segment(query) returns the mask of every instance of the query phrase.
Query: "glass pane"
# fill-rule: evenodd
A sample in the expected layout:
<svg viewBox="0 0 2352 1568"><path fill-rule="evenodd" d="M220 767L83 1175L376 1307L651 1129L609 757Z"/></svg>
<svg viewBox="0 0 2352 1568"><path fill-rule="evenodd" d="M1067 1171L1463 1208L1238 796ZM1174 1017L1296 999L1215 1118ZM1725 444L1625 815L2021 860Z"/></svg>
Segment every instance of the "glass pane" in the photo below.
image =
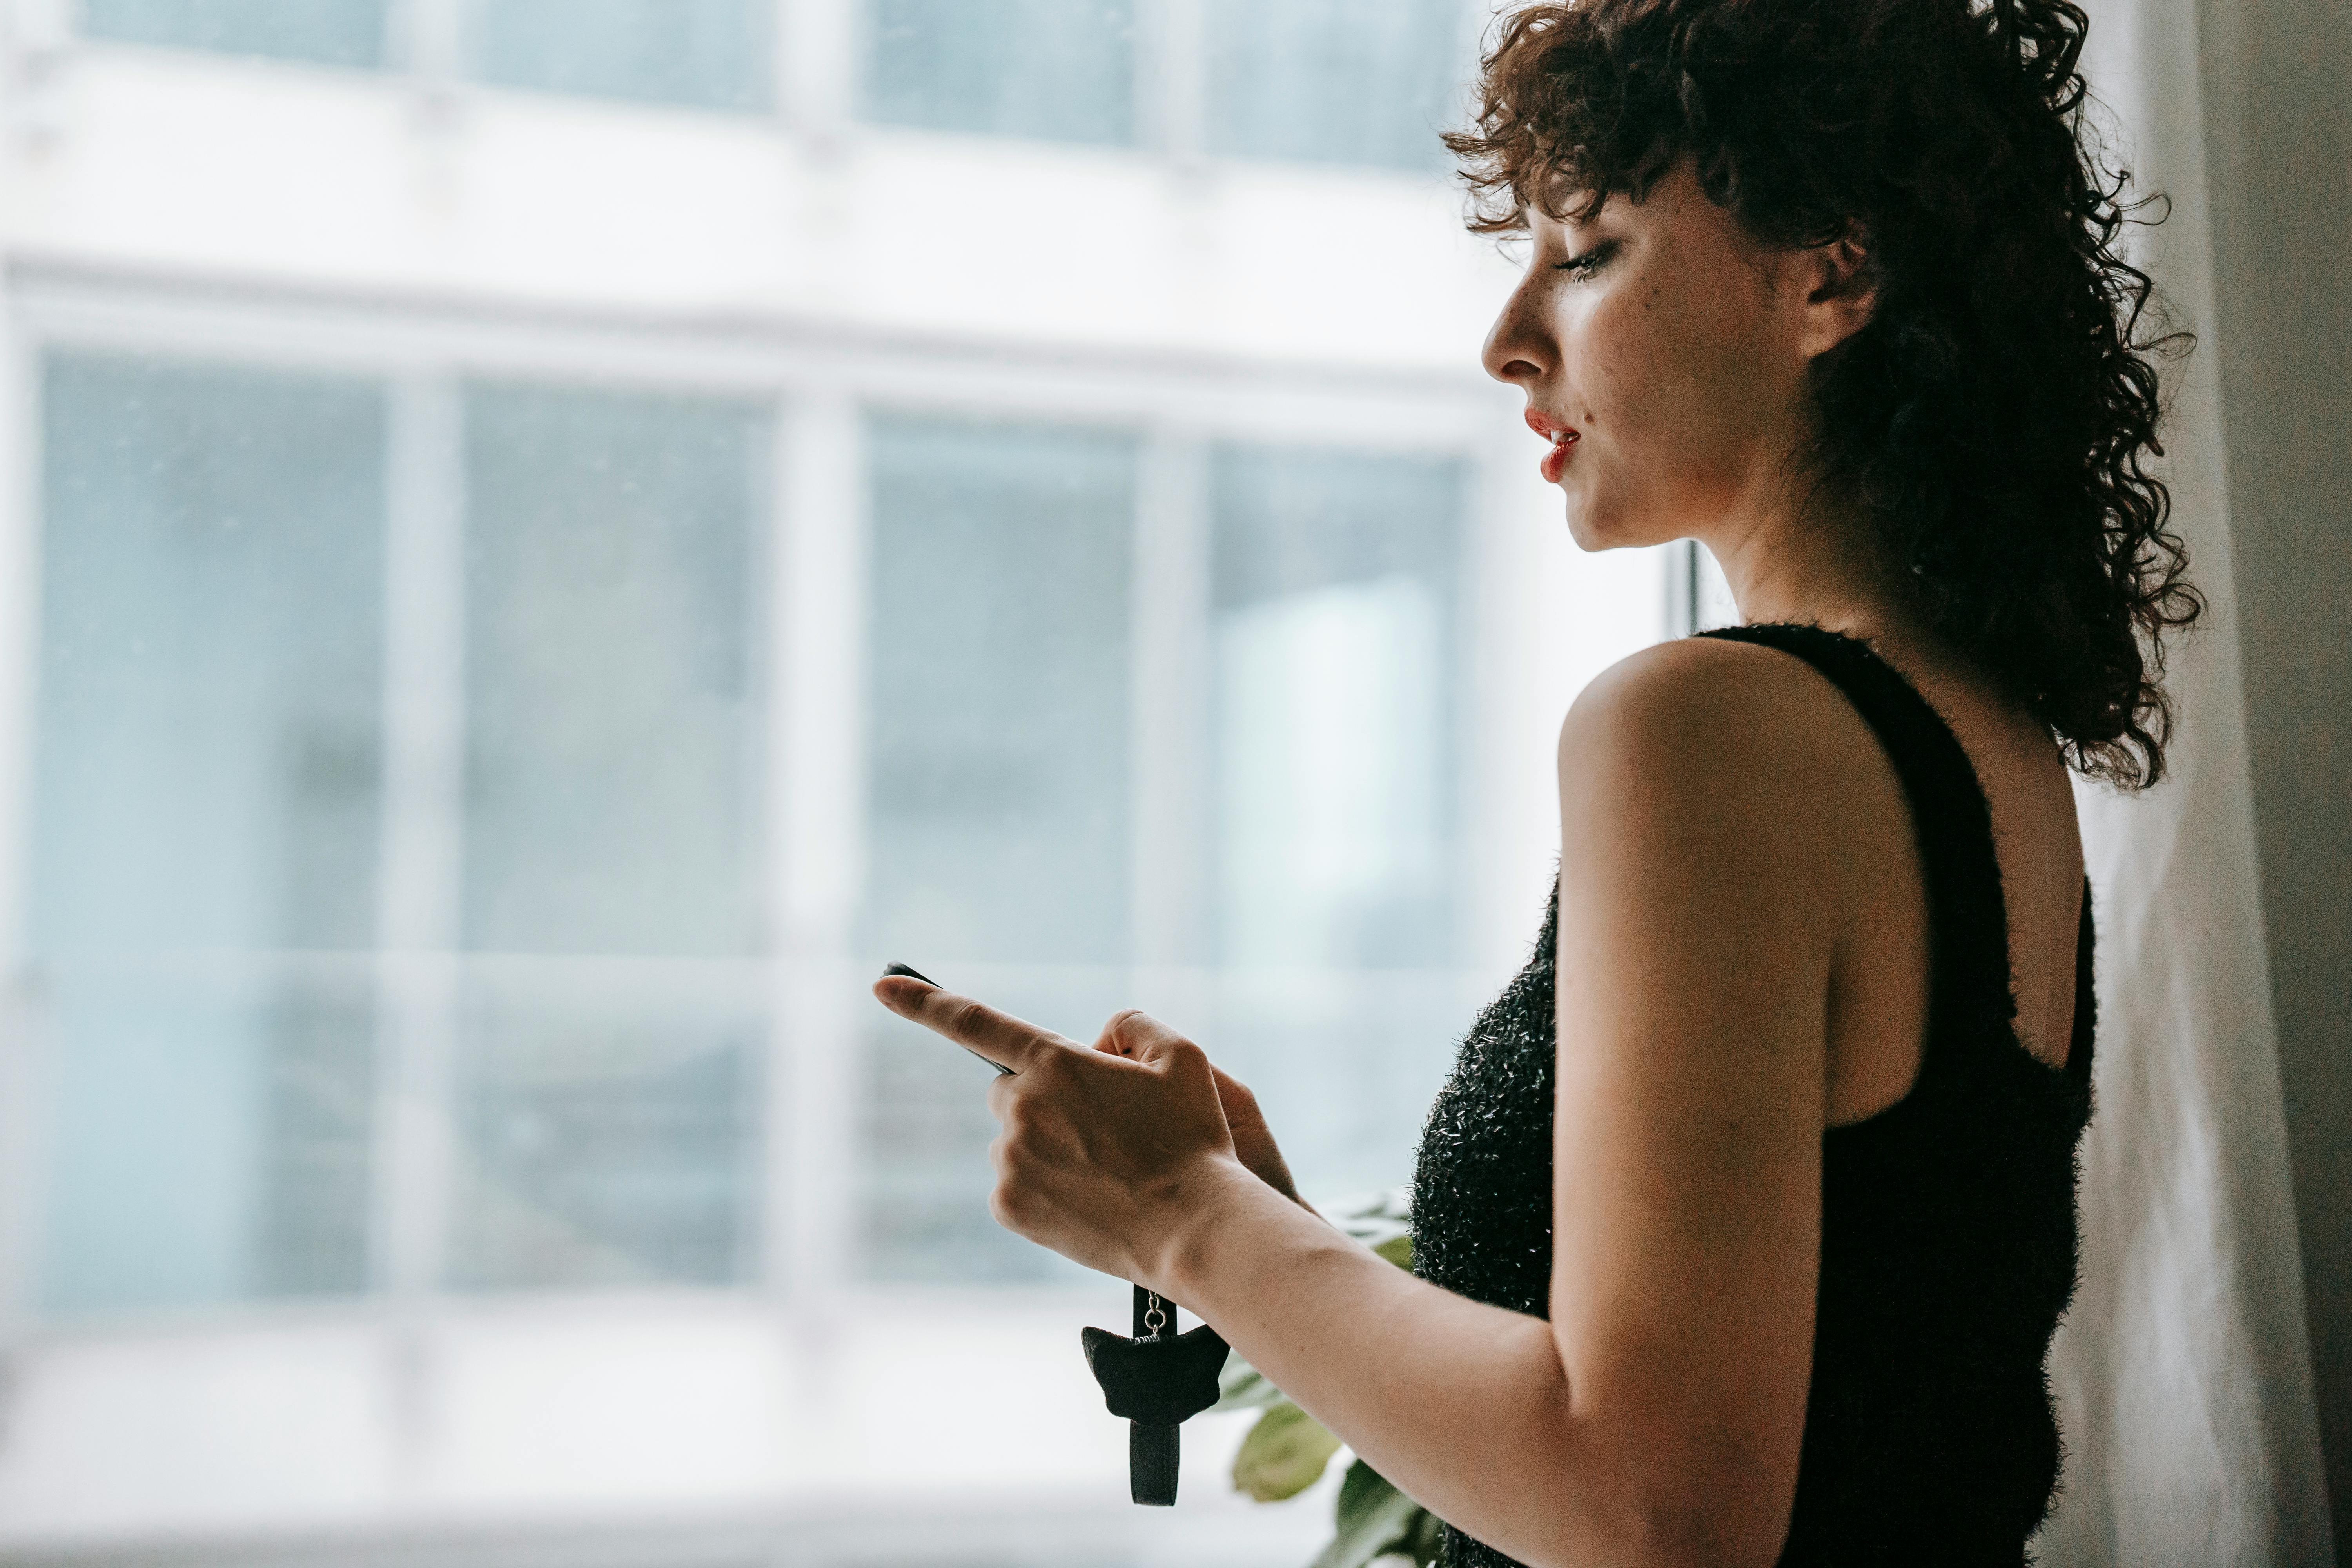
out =
<svg viewBox="0 0 2352 1568"><path fill-rule="evenodd" d="M866 29L866 115L877 123L1087 143L1130 144L1135 142L1134 0L865 0Z"/></svg>
<svg viewBox="0 0 2352 1568"><path fill-rule="evenodd" d="M46 983L47 1040L55 1107L43 1298L57 1309L101 1309L363 1287L373 1074L369 979L379 826L383 412L379 390L362 383L128 359L69 356L51 360L46 375L46 521L31 937Z"/></svg>
<svg viewBox="0 0 2352 1568"><path fill-rule="evenodd" d="M1225 964L1327 968L1444 965L1456 957L1453 900L1452 655L1460 467L1449 459L1237 447L1220 449L1213 461L1219 787L1219 952Z"/></svg>
<svg viewBox="0 0 2352 1568"><path fill-rule="evenodd" d="M1301 1178L1322 1187L1402 1180L1418 1116L1441 1079L1449 1046L1477 998L1462 991L1457 900L1457 588L1465 473L1454 459L1361 452L1225 446L1212 460L1215 937L1224 977L1215 1049L1282 1115L1286 1151Z"/></svg>
<svg viewBox="0 0 2352 1568"><path fill-rule="evenodd" d="M477 952L751 955L760 943L762 737L759 559L763 559L766 410L727 401L540 387L475 387L467 397L467 517L466 946Z"/></svg>
<svg viewBox="0 0 2352 1568"><path fill-rule="evenodd" d="M471 1046L462 1075L449 1280L460 1289L656 1282L725 1285L756 1277L763 1109L761 1037L757 999L692 979L668 988L635 986L569 964L539 975L478 979L470 986L463 1030Z"/></svg>
<svg viewBox="0 0 2352 1568"><path fill-rule="evenodd" d="M762 904L764 479L769 412L743 402L561 388L477 386L467 396L468 581L465 942L477 954L612 954L603 962L510 956L478 962L461 1026L459 1137L450 1279L467 1286L590 1284L644 1279L720 1282L746 1277L756 1225L764 1022L757 1002Z"/></svg>
<svg viewBox="0 0 2352 1568"><path fill-rule="evenodd" d="M1207 147L1212 153L1440 173L1450 165L1437 133L1457 119L1454 94L1470 71L1473 34L1461 0L1387 0L1371 6L1347 0L1204 0Z"/></svg>
<svg viewBox="0 0 2352 1568"><path fill-rule="evenodd" d="M1060 429L884 417L872 424L866 950L973 987L1055 1027L1090 1034L1118 1002L1129 945L1129 639L1136 447L1127 437ZM986 1212L988 1118L970 1116L988 1070L887 1016L873 1026L867 1131L871 1154L866 1270L883 1279L1031 1278L1055 1273L1057 1259L999 1229Z"/></svg>
<svg viewBox="0 0 2352 1568"><path fill-rule="evenodd" d="M473 75L485 82L570 93L749 111L765 110L772 104L772 0L473 0L470 16Z"/></svg>
<svg viewBox="0 0 2352 1568"><path fill-rule="evenodd" d="M78 28L85 37L366 68L380 68L384 63L388 0L78 0Z"/></svg>

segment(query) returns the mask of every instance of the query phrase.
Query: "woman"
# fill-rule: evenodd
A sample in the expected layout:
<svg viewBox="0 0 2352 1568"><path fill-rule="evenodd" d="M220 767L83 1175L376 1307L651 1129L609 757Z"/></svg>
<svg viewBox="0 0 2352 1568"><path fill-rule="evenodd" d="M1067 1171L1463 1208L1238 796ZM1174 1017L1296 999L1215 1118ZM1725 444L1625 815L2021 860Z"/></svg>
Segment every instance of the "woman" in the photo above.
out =
<svg viewBox="0 0 2352 1568"><path fill-rule="evenodd" d="M2149 287L2112 248L2124 216L2080 135L2082 12L2058 0L1593 0L1517 10L1485 62L1475 128L1456 137L1486 231L1525 230L1529 260L1485 349L1488 371L1521 389L1577 542L1590 551L1697 537L1722 565L1747 626L1645 649L1593 681L1567 715L1557 752L1563 858L1536 958L1474 1027L1428 1121L1417 1173L1415 1277L1391 1268L1304 1205L1250 1094L1162 1024L1126 1012L1088 1049L909 979L878 984L884 1003L1016 1070L992 1086L999 1221L1065 1255L1182 1302L1389 1479L1446 1521L1456 1563L2020 1563L2054 1490L2060 1448L2042 1363L2074 1280L2074 1151L2089 1111L2091 911L2067 767L2131 788L2159 777L2168 723L2158 637L2199 612L2155 479L2156 378L2137 329Z"/></svg>

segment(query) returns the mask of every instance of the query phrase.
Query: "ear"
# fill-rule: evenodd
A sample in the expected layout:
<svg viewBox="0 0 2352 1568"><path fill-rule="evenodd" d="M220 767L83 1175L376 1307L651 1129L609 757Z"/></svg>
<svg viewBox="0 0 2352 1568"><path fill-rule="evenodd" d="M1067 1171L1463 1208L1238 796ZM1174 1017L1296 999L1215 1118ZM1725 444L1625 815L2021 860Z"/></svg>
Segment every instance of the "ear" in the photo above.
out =
<svg viewBox="0 0 2352 1568"><path fill-rule="evenodd" d="M1837 347L1871 321L1875 306L1875 271L1867 245L1860 233L1852 230L1834 240L1798 253L1798 281L1803 292L1798 345L1809 360Z"/></svg>

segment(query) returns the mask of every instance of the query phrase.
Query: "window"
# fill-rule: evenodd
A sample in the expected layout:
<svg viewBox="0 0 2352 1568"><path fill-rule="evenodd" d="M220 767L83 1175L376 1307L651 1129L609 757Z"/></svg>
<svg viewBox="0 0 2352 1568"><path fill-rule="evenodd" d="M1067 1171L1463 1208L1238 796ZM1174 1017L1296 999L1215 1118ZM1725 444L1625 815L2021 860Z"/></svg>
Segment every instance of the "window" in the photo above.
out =
<svg viewBox="0 0 2352 1568"><path fill-rule="evenodd" d="M1457 605L1466 477L1458 460L1403 454L1231 444L1211 457L1215 953L1223 973L1215 1036L1220 1055L1281 1117L1287 1158L1328 1188L1402 1183L1408 1173L1419 1121L1475 1001L1461 993L1457 772L1461 622Z"/></svg>
<svg viewBox="0 0 2352 1568"><path fill-rule="evenodd" d="M384 1224L373 1197L385 1053L454 1050L444 1279L458 1288L739 1281L756 1276L764 1130L762 574L767 415L761 405L541 387L476 386L464 399L463 624L386 627L385 395L367 383L68 355L49 369L47 541L35 921L57 1070L46 1300L68 1312L369 1289ZM430 784L386 802L385 633L410 642L457 634L463 757L455 835L416 835L403 816L433 812ZM407 930L380 956L378 893L388 879L456 889L442 929ZM433 772L413 730L393 768L408 780ZM463 952L456 992L436 989L432 955ZM384 1039L379 1019L422 1016L421 1027Z"/></svg>
<svg viewBox="0 0 2352 1568"><path fill-rule="evenodd" d="M362 68L381 68L385 63L388 0L79 0L78 26L84 37Z"/></svg>
<svg viewBox="0 0 2352 1568"><path fill-rule="evenodd" d="M865 117L877 123L1066 142L1123 145L1136 142L1134 0L865 0Z"/></svg>
<svg viewBox="0 0 2352 1568"><path fill-rule="evenodd" d="M639 1279L729 1283L754 1273L764 1033L760 985L740 969L762 946L763 644L757 564L763 557L767 416L757 405L559 388L477 385L466 395L466 738L462 942L469 954L457 1078L459 1159L450 1275L461 1286L588 1284Z"/></svg>
<svg viewBox="0 0 2352 1568"><path fill-rule="evenodd" d="M470 981L461 1035L467 1058L459 1074L448 1284L467 1289L652 1284L732 1285L758 1279L766 1054L756 994L730 994L737 987L614 984L590 972L549 968L546 979L478 975Z"/></svg>
<svg viewBox="0 0 2352 1568"><path fill-rule="evenodd" d="M373 1104L375 872L382 796L379 739L384 405L365 383L110 357L58 356L47 369L47 523L31 929L47 1015L53 1107L43 1299L67 1312L362 1289L366 1283Z"/></svg>
<svg viewBox="0 0 2352 1568"><path fill-rule="evenodd" d="M1694 539L1678 542L1668 554L1666 568L1666 602L1665 623L1673 636L1686 636L1697 630L1738 624L1741 619L1735 598L1717 563L1706 547Z"/></svg>
<svg viewBox="0 0 2352 1568"><path fill-rule="evenodd" d="M775 1063L768 916L770 406L760 401L517 383L443 384L458 506L386 530L386 394L373 384L70 355L53 363L38 923L63 1068L50 1300L66 1310L370 1289L392 1217L377 1212L380 1081L424 1069L447 1121L436 1240L414 1283L467 1290L753 1282L785 1265L762 1254ZM1138 996L1138 845L1155 843L1175 921L1151 961L1198 974L1178 1017L1281 1109L1293 1160L1325 1185L1402 1180L1413 1129L1465 1008L1458 876L1460 460L1392 452L1186 441L1172 461L1203 477L1190 502L1147 495L1139 433L884 412L866 419L864 649L866 692L861 963L903 957L1076 1036ZM857 1273L877 1282L1035 1281L1077 1276L988 1216L984 1072L887 1016L858 1014ZM1139 707L1202 716L1174 793L1195 805L1145 821L1135 770ZM387 542L422 526L450 540L447 609L387 623ZM1145 525L1194 555L1165 583L1138 576ZM1143 606L1186 580L1203 587L1181 625ZM1142 658L1139 626L1200 656ZM380 935L384 887L407 888L408 911Z"/></svg>
<svg viewBox="0 0 2352 1568"><path fill-rule="evenodd" d="M809 0L819 17L843 12L846 26L812 25L804 37L844 39L842 70L856 75L859 117L871 124L1100 146L1159 145L1172 134L1181 153L1438 174L1449 166L1437 132L1460 116L1456 97L1473 64L1478 11L1462 0L1386 0L1374 6L1333 0L1188 0L1160 15L1133 0ZM380 0L79 0L79 31L99 38L352 67L452 72L494 86L748 113L776 110L777 0L410 0L399 10ZM1142 109L1144 80L1199 84L1167 109L1166 127L1197 124L1200 131L1148 131ZM394 31L408 40L394 60L387 40Z"/></svg>
<svg viewBox="0 0 2352 1568"><path fill-rule="evenodd" d="M1451 887L1454 801L1445 759L1455 754L1451 683L1459 472L1454 462L1390 454L1223 446L1213 464L1219 956L1228 966L1324 969L1437 967L1458 958Z"/></svg>
<svg viewBox="0 0 2352 1568"><path fill-rule="evenodd" d="M1210 0L388 0L149 6L47 0L25 10L38 137L0 138L0 183L44 190L40 250L0 276L19 386L0 446L31 484L1 486L0 804L15 818L0 854L0 1169L22 1179L0 1216L15 1382L0 1468L10 1534L95 1561L284 1537L288 1568L376 1556L434 1515L436 1561L677 1560L790 1550L813 1563L1303 1563L1328 1537L1323 1511L1252 1508L1212 1484L1141 1541L1119 1501L1126 1457L1072 1331L1124 1321L1125 1288L1007 1233L988 1214L989 1069L870 1002L870 977L892 957L1081 1037L1128 1005L1170 1020L1256 1089L1304 1190L1318 1202L1402 1182L1462 1027L1526 952L1557 827L1543 741L1579 679L1654 634L1655 552L1579 558L1474 353L1481 302L1508 280L1425 174L1291 148L1252 131L1213 51L1282 49L1289 100L1349 102L1366 60ZM1345 231L1409 279L1370 337L1275 213ZM870 262L940 190L961 192L953 248L1027 289L940 285ZM251 34L365 12L370 49L332 66L246 62ZM1118 240L1088 241L1110 220L1151 256L1141 305L1116 310ZM1197 1421L1186 1447L1212 1472L1247 1416ZM1406 0L1340 18L1386 38Z"/></svg>
<svg viewBox="0 0 2352 1568"><path fill-rule="evenodd" d="M1195 1033L1276 1106L1294 1164L1324 1187L1403 1180L1417 1122L1475 997L1463 994L1456 796L1462 465L1449 457L1234 444L1190 448L1206 479L1200 527L1139 493L1135 441L1081 430L888 417L872 423L867 953L904 960L1078 1038L1137 996L1132 844L1183 840L1185 815L1142 822L1130 762L1136 705L1206 714L1205 732L1181 761L1205 835L1158 897L1203 914L1159 960L1199 978L1171 995L1172 1022ZM987 1215L985 1076L911 1027L879 1018L867 1025L866 1273L879 1280L992 1281L1057 1278L1067 1266L1008 1237ZM1208 596L1189 626L1138 611L1175 583L1140 581L1130 544L1141 518L1192 542ZM1137 626L1200 649L1201 689L1137 685ZM1149 661L1160 683L1192 665L1181 657Z"/></svg>
<svg viewBox="0 0 2352 1568"><path fill-rule="evenodd" d="M886 416L869 426L872 538L867 642L869 763L866 952L982 988L997 1005L1069 1032L1088 1032L1117 1007L1130 946L1129 623L1137 469L1133 438L1075 429ZM998 1228L987 1212L987 1145L996 1131L978 1089L987 1070L885 1016L869 1031L867 1274L882 1279L1035 1279L1067 1273L1069 1266Z"/></svg>
<svg viewBox="0 0 2352 1568"><path fill-rule="evenodd" d="M1443 172L1448 160L1437 134L1456 118L1453 97L1472 64L1473 23L1459 0L1388 0L1371 6L1343 0L1203 0L1206 147L1217 154L1314 163L1369 165L1423 173Z"/></svg>
<svg viewBox="0 0 2352 1568"><path fill-rule="evenodd" d="M485 82L552 91L744 111L763 111L772 106L772 6L768 0L472 0L468 14L473 76Z"/></svg>
<svg viewBox="0 0 2352 1568"><path fill-rule="evenodd" d="M467 755L465 944L472 952L749 956L760 942L761 626L755 599L765 482L761 410L726 403L543 387L474 386L466 400Z"/></svg>

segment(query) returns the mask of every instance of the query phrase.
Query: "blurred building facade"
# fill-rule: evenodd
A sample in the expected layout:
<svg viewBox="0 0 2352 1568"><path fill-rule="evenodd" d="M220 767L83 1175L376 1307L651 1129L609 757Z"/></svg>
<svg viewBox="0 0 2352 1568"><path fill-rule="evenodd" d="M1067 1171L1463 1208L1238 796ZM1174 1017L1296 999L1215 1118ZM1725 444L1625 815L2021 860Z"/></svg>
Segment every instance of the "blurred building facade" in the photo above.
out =
<svg viewBox="0 0 2352 1568"><path fill-rule="evenodd" d="M1305 1185L1324 1195L1399 1183L1462 1025L1525 952L1550 869L1552 729L1581 680L1706 598L1687 557L1575 555L1515 405L1475 363L1510 262L1461 231L1440 148L1485 9L1447 0L15 0L6 16L0 347L0 1556L11 1561L1016 1564L1298 1562L1320 1537L1320 1508L1255 1509L1223 1488L1232 1423L1198 1422L1175 1515L1126 1506L1123 1438L1082 1368L1076 1328L1120 1321L1125 1290L1003 1234L988 1218L984 1072L874 1009L864 984L891 957L1077 1035L1130 1003L1170 1017L1257 1089Z"/></svg>

